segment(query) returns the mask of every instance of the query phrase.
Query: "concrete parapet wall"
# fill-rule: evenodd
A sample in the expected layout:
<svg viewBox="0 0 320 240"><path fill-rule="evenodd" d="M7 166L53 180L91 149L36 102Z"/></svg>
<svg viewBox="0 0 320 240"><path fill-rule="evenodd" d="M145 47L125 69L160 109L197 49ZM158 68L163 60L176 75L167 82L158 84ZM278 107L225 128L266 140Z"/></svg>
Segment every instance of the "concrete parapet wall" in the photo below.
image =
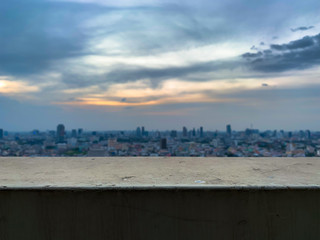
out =
<svg viewBox="0 0 320 240"><path fill-rule="evenodd" d="M320 158L237 158L233 159L221 158L0 158L0 240L114 240L166 240L177 239L187 240L191 239L202 240L232 240L320 240Z"/></svg>
<svg viewBox="0 0 320 240"><path fill-rule="evenodd" d="M0 240L9 240L27 239L34 240L56 240L135 239L145 240L195 239L203 240L208 239L244 239L261 240L268 239L291 240L298 239L309 240L320 239L320 188L272 188L268 189L258 188L204 188L200 187L180 188L159 188L140 188L76 189L0 189Z"/></svg>

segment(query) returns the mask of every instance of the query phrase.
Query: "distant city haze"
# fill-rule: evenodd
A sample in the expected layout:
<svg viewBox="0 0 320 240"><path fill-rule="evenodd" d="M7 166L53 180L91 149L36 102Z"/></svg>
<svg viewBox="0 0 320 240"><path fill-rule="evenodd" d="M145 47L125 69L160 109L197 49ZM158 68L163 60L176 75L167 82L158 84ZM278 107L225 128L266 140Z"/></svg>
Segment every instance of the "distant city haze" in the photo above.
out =
<svg viewBox="0 0 320 240"><path fill-rule="evenodd" d="M104 0L0 0L0 17L0 128L9 131L56 130L56 126L62 123L67 131L80 128L89 131L133 130L138 126L145 126L148 130L161 131L175 129L181 131L184 125L189 129L202 127L207 131L226 131L226 125L230 124L233 130L242 131L246 129L298 131L320 131L320 0L270 0L266 1L236 0L200 1L156 0L108 1Z"/></svg>
<svg viewBox="0 0 320 240"><path fill-rule="evenodd" d="M278 130L270 131L261 131L258 129L248 128L243 131L234 131L229 123L224 131L207 131L202 125L198 128L190 128L183 126L180 130L152 131L148 130L145 126L138 126L135 130L127 131L84 131L82 128L69 130L65 128L64 124L58 124L56 130L42 132L36 129L30 132L11 132L0 130L0 157L17 156L29 156L36 157L43 156L48 157L67 156L90 157L129 156L132 157L136 156L155 157L161 156L208 157L313 157L320 156L320 131L314 132L309 130L291 131Z"/></svg>

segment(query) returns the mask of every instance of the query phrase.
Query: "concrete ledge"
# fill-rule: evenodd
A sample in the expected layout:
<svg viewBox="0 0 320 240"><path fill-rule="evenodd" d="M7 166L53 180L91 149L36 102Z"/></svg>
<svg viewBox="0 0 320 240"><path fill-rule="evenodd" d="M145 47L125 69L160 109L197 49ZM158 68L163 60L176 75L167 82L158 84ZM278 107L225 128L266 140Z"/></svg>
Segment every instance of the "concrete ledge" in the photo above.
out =
<svg viewBox="0 0 320 240"><path fill-rule="evenodd" d="M52 188L73 188L134 187L145 186L152 187L163 186L167 187L204 186L231 187L256 186L261 187L320 186L320 158L0 158L0 187L15 188L33 188L37 187Z"/></svg>
<svg viewBox="0 0 320 240"><path fill-rule="evenodd" d="M320 239L320 162L319 158L285 159L239 159L183 158L100 158L0 158L0 240L28 239L37 240L137 239L142 240L159 239L228 239L271 240Z"/></svg>
<svg viewBox="0 0 320 240"><path fill-rule="evenodd" d="M14 191L81 191L116 191L114 190L121 191L181 191L190 190L201 191L199 190L206 191L234 191L232 190L239 191L258 191L262 190L264 191L287 190L320 190L320 186L276 186L215 186L191 186L185 185L187 186L182 185L176 186L160 186L146 185L144 186L118 186L96 187L50 187L52 186L46 187L47 186L41 187L1 187L0 191L5 191L9 190Z"/></svg>

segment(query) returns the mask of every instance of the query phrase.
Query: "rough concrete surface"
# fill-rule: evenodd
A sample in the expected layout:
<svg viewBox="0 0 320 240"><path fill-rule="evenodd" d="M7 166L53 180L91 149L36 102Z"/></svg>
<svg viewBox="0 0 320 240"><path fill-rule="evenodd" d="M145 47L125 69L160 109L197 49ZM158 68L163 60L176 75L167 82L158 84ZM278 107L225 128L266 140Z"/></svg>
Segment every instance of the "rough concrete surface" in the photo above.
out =
<svg viewBox="0 0 320 240"><path fill-rule="evenodd" d="M101 158L94 157L90 158L26 158L0 158L0 188L7 188L14 187L18 188L39 187L51 188L58 187L98 187L152 186L220 186L224 187L235 186L282 186L286 187L295 186L320 186L320 158L183 158L179 157L175 158Z"/></svg>
<svg viewBox="0 0 320 240"><path fill-rule="evenodd" d="M204 240L208 239L229 240L320 240L320 158L314 158L0 158L0 240L103 240L107 239L126 240L172 240Z"/></svg>

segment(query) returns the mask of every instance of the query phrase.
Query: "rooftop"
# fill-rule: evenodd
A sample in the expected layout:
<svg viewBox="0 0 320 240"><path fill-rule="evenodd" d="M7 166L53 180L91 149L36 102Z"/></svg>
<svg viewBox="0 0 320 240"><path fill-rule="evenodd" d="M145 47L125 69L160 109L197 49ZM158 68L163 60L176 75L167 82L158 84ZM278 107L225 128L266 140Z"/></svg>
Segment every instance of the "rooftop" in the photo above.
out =
<svg viewBox="0 0 320 240"><path fill-rule="evenodd" d="M320 188L320 158L180 158L111 158L47 158L43 157L37 158L5 158L0 158L0 188L53 188L117 188L127 187L131 188L148 187L211 187L215 188L236 187L244 188L251 187L281 188L296 187Z"/></svg>

